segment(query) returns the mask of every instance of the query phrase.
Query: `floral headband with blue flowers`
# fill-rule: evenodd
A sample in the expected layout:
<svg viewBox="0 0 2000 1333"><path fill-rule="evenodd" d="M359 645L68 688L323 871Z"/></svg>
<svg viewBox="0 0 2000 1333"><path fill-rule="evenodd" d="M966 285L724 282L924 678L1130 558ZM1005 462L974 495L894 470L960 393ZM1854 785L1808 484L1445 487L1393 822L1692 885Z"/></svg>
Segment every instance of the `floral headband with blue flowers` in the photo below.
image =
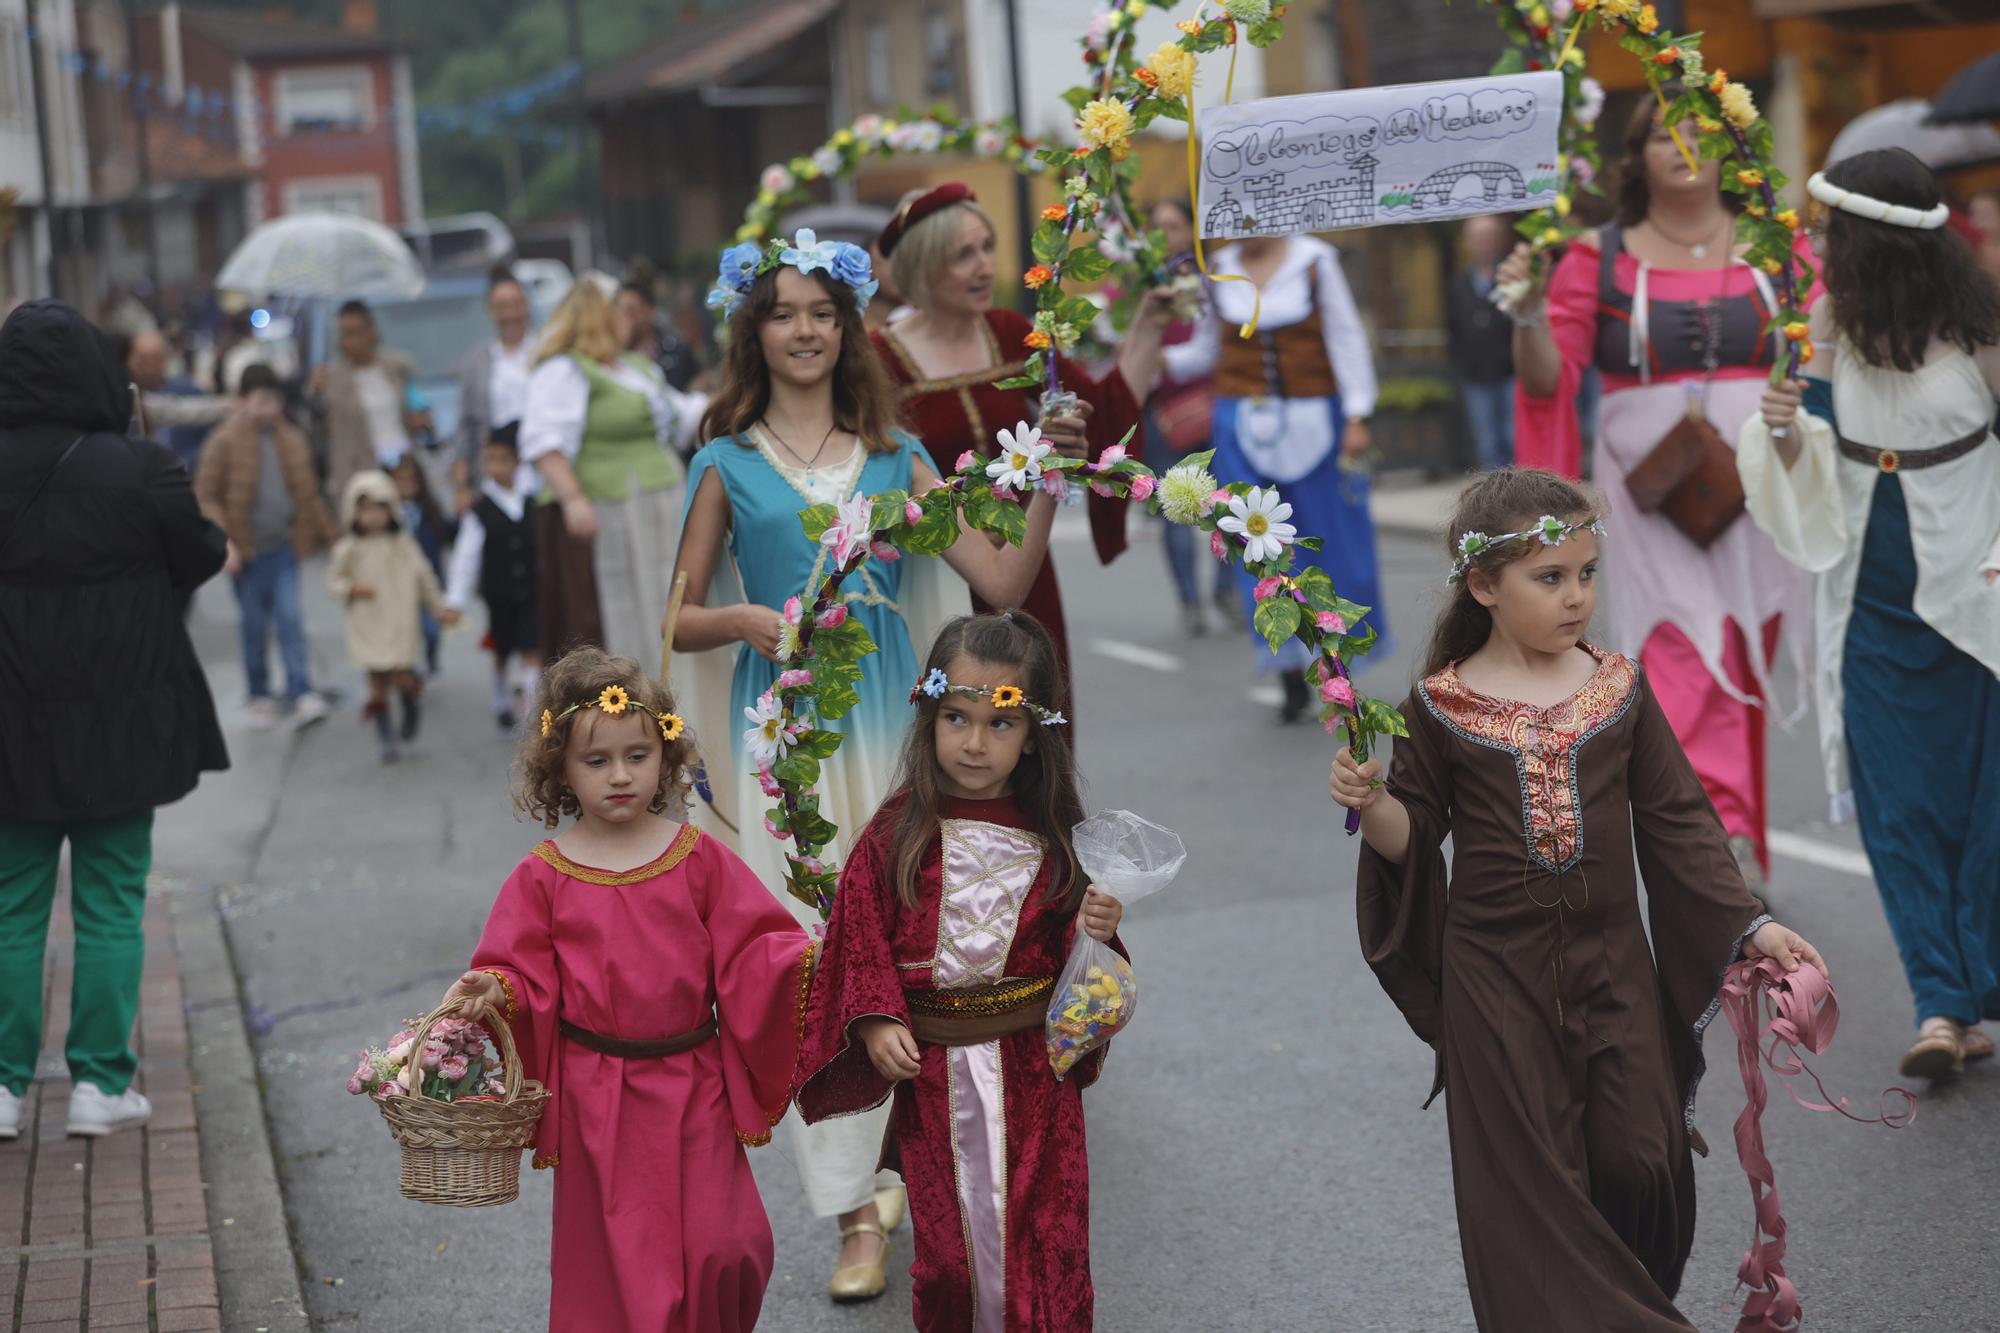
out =
<svg viewBox="0 0 2000 1333"><path fill-rule="evenodd" d="M1004 684L991 688L957 684L950 681L944 669L933 668L921 682L911 689L909 700L914 705L922 698L941 699L948 693L966 697L989 698L994 708L1002 710L1020 708L1035 716L1042 726L1067 726L1067 719L1058 711L1047 708L1027 698L1024 691L1016 685Z"/></svg>
<svg viewBox="0 0 2000 1333"><path fill-rule="evenodd" d="M722 252L716 286L708 294L706 304L727 318L744 302L757 278L782 266L792 266L805 275L821 269L854 290L859 307L864 310L880 286L872 275L872 259L867 250L849 243L819 240L812 229L800 229L789 243L778 237L764 246L741 242Z"/></svg>
<svg viewBox="0 0 2000 1333"><path fill-rule="evenodd" d="M1468 531L1459 538L1457 545L1458 558L1446 580L1448 586L1462 582L1468 569L1479 557L1508 542L1537 538L1546 546L1559 546L1577 531L1587 530L1601 539L1607 534L1601 518L1595 515L1571 524L1551 516L1543 515L1531 529L1493 536L1477 531Z"/></svg>

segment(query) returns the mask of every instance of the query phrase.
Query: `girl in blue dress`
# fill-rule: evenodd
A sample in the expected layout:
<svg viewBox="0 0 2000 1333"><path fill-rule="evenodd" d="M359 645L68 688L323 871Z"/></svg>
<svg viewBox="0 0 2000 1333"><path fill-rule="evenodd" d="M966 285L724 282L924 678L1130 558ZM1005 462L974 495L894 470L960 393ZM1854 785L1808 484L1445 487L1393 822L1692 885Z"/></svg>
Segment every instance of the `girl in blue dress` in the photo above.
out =
<svg viewBox="0 0 2000 1333"><path fill-rule="evenodd" d="M802 923L817 924L817 912L783 890L785 844L764 834L759 815L772 801L759 787L765 696L780 676L794 631L784 608L792 598L809 600L831 557L804 535L798 511L898 489L919 495L938 484L938 469L917 439L894 426L894 397L866 335L861 316L874 289L867 252L800 234L793 245L738 246L724 255L722 283L711 301L731 317L723 382L702 425L708 444L694 457L676 575L687 575L684 605L673 627L675 688L695 728L716 804L695 817L725 839L716 812L744 831L730 842ZM1027 503L1027 531L1022 547L994 546L982 533L966 532L944 557L949 574L928 558L870 559L843 584L846 614L860 618L880 651L866 660L859 705L828 725L847 733L816 787L824 814L849 835L858 833L888 794L908 713L907 692L920 667L912 642L929 642L945 618L969 611L967 585L994 606L1014 606L1024 598L1045 555L1056 502L1037 488ZM876 1206L876 1168L887 1108L874 1113L792 1128L793 1152L814 1214L840 1219L843 1249L829 1292L837 1300L870 1299L884 1289L888 1231Z"/></svg>

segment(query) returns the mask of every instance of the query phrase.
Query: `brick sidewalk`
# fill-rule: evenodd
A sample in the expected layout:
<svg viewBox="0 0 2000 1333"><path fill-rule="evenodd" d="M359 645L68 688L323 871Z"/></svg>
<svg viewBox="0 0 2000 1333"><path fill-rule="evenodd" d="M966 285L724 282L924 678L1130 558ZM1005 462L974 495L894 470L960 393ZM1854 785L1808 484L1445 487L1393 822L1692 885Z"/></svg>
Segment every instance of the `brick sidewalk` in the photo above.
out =
<svg viewBox="0 0 2000 1333"><path fill-rule="evenodd" d="M64 1136L70 1087L61 1052L68 1021L72 943L67 889L57 899L46 973L46 1037L36 1081L27 1094L21 1139L0 1145L0 1325L35 1333L87 1330L218 1330L222 1328L190 1083L186 1022L169 905L159 894L147 905L144 985L137 1028L140 1060L136 1084L154 1103L150 1127L92 1140Z"/></svg>

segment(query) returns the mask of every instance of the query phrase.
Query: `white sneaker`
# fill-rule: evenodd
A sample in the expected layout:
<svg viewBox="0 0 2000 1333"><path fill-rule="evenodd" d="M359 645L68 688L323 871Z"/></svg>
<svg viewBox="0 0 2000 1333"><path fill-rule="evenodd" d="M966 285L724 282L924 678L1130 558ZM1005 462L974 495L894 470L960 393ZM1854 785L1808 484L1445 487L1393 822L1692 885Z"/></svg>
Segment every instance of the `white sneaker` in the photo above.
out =
<svg viewBox="0 0 2000 1333"><path fill-rule="evenodd" d="M21 1099L17 1097L8 1089L0 1086L0 1141L14 1140L18 1138L24 1113L24 1105Z"/></svg>
<svg viewBox="0 0 2000 1333"><path fill-rule="evenodd" d="M277 706L272 699L265 697L251 699L246 707L248 726L254 730L266 730L274 726L278 718Z"/></svg>
<svg viewBox="0 0 2000 1333"><path fill-rule="evenodd" d="M70 1136L100 1137L125 1129L143 1125L150 1117L152 1109L149 1099L132 1088L116 1096L108 1096L93 1084L79 1083L74 1087L70 1100L66 1133Z"/></svg>
<svg viewBox="0 0 2000 1333"><path fill-rule="evenodd" d="M290 716L290 723L294 729L303 728L326 718L330 713L331 707L322 695L310 691L300 696L294 703Z"/></svg>

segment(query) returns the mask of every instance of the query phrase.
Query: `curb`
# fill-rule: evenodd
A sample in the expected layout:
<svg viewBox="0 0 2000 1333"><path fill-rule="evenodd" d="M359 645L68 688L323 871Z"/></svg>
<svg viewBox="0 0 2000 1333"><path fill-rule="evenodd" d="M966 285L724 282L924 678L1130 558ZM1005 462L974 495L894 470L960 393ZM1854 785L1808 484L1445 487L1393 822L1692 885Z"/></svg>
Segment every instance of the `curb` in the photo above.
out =
<svg viewBox="0 0 2000 1333"><path fill-rule="evenodd" d="M224 936L212 885L195 884L168 895L186 1008L189 1054L211 1241L223 1328L230 1330L306 1330L310 1328L266 1119L257 1068L243 1020L234 963Z"/></svg>

